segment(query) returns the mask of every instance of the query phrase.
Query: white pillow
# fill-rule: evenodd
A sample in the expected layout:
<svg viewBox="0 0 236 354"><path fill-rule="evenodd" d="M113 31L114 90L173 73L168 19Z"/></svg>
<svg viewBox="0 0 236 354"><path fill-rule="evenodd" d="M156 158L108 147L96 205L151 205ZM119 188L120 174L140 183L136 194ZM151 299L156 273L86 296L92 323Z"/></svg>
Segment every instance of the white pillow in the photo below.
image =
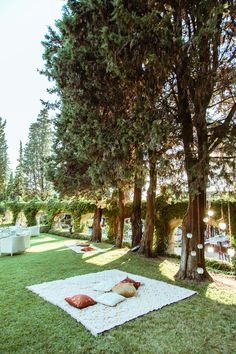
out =
<svg viewBox="0 0 236 354"><path fill-rule="evenodd" d="M116 280L112 279L114 280L107 280L94 285L93 290L103 292L107 292L111 291L112 288L118 283L119 283L120 280Z"/></svg>
<svg viewBox="0 0 236 354"><path fill-rule="evenodd" d="M100 303L109 306L114 306L121 302L125 300L126 298L116 293L105 293L96 298L97 303Z"/></svg>

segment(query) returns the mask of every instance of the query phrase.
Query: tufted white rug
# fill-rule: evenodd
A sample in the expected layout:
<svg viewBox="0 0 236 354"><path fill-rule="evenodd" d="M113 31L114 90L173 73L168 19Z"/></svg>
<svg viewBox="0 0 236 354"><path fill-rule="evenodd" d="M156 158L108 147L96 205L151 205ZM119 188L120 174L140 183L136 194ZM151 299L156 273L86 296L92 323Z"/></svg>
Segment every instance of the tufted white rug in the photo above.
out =
<svg viewBox="0 0 236 354"><path fill-rule="evenodd" d="M88 274L50 282L29 286L28 289L37 294L47 301L61 308L82 324L95 336L98 334L143 315L151 311L159 309L163 307L194 295L196 292L177 286L171 285L167 283L132 274L118 270L108 270L100 272ZM95 285L101 282L114 280L118 282L127 277L127 276L144 284L139 287L137 296L126 300L113 307L106 306L101 304L97 304L80 310L71 306L64 300L66 297L78 294L85 294L95 299L102 293L93 290Z"/></svg>

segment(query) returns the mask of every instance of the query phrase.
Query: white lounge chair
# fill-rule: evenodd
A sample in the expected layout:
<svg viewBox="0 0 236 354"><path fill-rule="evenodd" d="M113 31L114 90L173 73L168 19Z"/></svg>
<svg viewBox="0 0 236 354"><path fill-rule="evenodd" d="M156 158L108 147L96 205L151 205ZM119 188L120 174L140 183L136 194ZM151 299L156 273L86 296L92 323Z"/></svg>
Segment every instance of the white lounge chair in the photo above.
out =
<svg viewBox="0 0 236 354"><path fill-rule="evenodd" d="M16 253L20 253L25 251L26 249L30 247L30 235L19 235L17 236L11 236L3 238L0 239L0 257L2 253L3 254L11 254L11 256Z"/></svg>
<svg viewBox="0 0 236 354"><path fill-rule="evenodd" d="M40 226L38 225L33 226L29 227L26 229L30 230L30 235L33 236L39 236L40 234Z"/></svg>

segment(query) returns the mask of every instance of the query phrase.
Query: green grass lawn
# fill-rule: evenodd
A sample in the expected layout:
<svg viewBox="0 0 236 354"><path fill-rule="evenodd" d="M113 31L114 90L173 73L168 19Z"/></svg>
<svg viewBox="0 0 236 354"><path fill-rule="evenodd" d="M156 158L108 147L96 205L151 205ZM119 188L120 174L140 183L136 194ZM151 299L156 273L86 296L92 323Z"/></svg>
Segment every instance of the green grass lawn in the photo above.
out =
<svg viewBox="0 0 236 354"><path fill-rule="evenodd" d="M98 247L108 248L106 253L95 255L83 255L77 254L64 246L65 238L45 234L31 240L31 247L26 254L12 256L1 256L0 264L0 353L32 353L36 354L65 353L125 353L129 354L138 353L236 353L236 296L233 286L233 280L222 284L219 274L217 282L211 283L196 284L182 281L176 282L173 277L178 267L178 261L174 259L146 259L135 254L127 253L127 249L118 250L105 243ZM113 268L141 275L196 290L199 294L190 298L138 318L95 337L65 312L26 289L30 285Z"/></svg>

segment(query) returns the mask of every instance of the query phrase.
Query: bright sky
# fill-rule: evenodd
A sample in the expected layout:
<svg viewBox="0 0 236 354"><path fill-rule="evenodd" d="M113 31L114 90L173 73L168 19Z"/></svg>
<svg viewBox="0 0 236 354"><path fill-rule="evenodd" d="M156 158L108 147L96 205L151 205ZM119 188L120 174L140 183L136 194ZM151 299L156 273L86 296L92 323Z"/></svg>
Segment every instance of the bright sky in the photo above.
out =
<svg viewBox="0 0 236 354"><path fill-rule="evenodd" d="M8 146L8 153L12 169L16 167L20 140L25 144L28 136L28 131L30 124L36 120L41 107L40 99L46 100L49 96L46 91L49 86L47 78L39 74L36 69L43 69L43 62L42 57L43 49L41 42L47 32L48 25L53 26L55 19L61 18L61 11L64 1L62 0L0 0L0 46L1 50L0 59L0 116L7 121L6 134Z"/></svg>

